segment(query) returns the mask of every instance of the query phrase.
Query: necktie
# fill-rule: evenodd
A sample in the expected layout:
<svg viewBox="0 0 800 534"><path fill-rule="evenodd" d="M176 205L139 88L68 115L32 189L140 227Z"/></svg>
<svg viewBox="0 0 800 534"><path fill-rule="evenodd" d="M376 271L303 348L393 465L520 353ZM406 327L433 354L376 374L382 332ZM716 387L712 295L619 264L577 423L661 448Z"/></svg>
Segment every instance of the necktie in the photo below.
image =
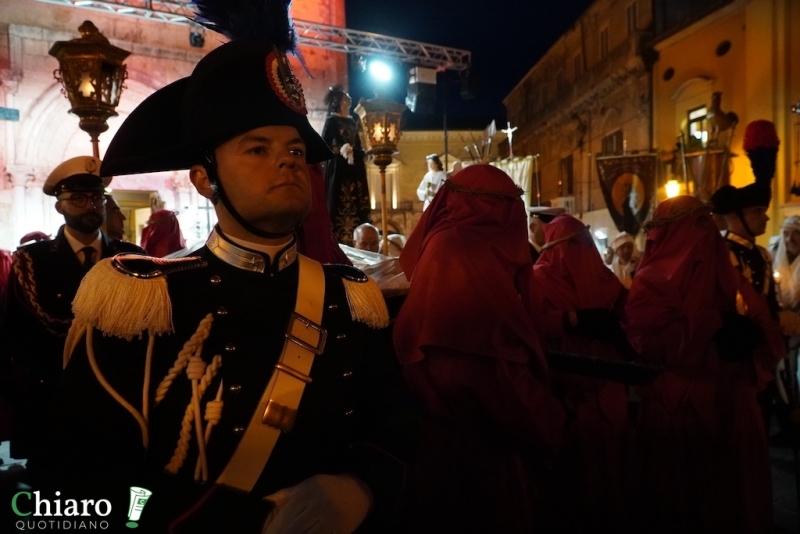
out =
<svg viewBox="0 0 800 534"><path fill-rule="evenodd" d="M94 262L93 259L96 250L92 247L87 246L81 249L84 255L84 259L82 265L83 269L87 271L92 267Z"/></svg>

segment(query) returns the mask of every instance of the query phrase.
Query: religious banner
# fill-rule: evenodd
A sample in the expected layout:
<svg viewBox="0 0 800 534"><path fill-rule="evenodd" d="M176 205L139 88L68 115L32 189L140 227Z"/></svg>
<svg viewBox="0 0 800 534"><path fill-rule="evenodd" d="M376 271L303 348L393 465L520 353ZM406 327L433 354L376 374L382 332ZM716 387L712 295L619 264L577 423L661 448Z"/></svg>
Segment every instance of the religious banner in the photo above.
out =
<svg viewBox="0 0 800 534"><path fill-rule="evenodd" d="M519 157L512 159L505 159L492 162L492 165L502 170L511 177L515 184L521 188L524 192L524 198L527 206L531 204L531 183L533 175L534 159L532 155L525 157Z"/></svg>
<svg viewBox="0 0 800 534"><path fill-rule="evenodd" d="M627 232L635 236L648 216L651 204L655 196L656 164L656 154L641 154L637 155L598 157L596 159L600 184L608 210L618 230Z"/></svg>

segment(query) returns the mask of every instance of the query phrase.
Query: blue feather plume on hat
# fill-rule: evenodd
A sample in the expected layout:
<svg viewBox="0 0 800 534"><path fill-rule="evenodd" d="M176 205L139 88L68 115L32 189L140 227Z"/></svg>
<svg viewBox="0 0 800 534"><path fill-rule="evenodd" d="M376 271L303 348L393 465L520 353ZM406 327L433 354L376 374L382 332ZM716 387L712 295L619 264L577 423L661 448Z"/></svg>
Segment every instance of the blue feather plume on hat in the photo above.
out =
<svg viewBox="0 0 800 534"><path fill-rule="evenodd" d="M232 40L253 39L269 43L281 51L297 54L297 37L289 13L291 0L194 0L191 5L197 16L195 22Z"/></svg>

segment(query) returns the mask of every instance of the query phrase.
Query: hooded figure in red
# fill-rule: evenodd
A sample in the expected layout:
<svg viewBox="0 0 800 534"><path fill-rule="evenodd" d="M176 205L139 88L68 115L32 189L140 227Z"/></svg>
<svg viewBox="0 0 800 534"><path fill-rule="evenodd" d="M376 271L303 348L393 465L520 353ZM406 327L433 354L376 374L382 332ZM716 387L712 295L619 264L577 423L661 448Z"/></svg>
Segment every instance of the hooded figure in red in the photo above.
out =
<svg viewBox="0 0 800 534"><path fill-rule="evenodd" d="M649 532L767 532L772 525L771 465L756 392L766 383L786 347L764 301L731 265L728 250L710 215L710 209L694 197L680 196L659 204L650 223L645 251L627 300L625 328L634 347L641 353L641 361L665 369L652 386L640 389L643 401L639 433L640 479L637 491L641 528Z"/></svg>
<svg viewBox="0 0 800 534"><path fill-rule="evenodd" d="M324 264L332 263L353 265L340 247L332 231L331 221L327 206L323 172L321 164L308 164L311 185L312 203L312 209L307 217L296 231L298 252Z"/></svg>
<svg viewBox="0 0 800 534"><path fill-rule="evenodd" d="M555 485L547 495L548 528L553 531L576 532L591 529L625 531L629 525L629 470L626 466L631 450L631 431L627 415L627 389L625 385L604 380L553 372L551 376L554 389L562 399L571 415L554 479ZM546 242L534 267L530 306L539 316L535 323L547 349L615 360L630 359L632 351L620 324L627 292L613 273L604 264L585 225L569 214L556 217L545 226ZM572 512L576 507L584 511L579 514Z"/></svg>
<svg viewBox="0 0 800 534"><path fill-rule="evenodd" d="M533 471L552 460L560 440L564 412L548 391L548 369L532 321L521 298L529 282L531 261L527 245L526 217L520 191L505 173L485 163L466 167L445 183L421 218L399 259L412 286L394 327L395 346L407 381L433 416L434 424L425 441L415 479L420 501L415 513L421 524L412 526L416 532L530 532L532 528L532 495Z"/></svg>
<svg viewBox="0 0 800 534"><path fill-rule="evenodd" d="M152 213L148 221L148 225L143 229L141 239L141 247L151 256L160 258L177 251L186 248L186 244L181 232L176 213L170 210L162 209Z"/></svg>

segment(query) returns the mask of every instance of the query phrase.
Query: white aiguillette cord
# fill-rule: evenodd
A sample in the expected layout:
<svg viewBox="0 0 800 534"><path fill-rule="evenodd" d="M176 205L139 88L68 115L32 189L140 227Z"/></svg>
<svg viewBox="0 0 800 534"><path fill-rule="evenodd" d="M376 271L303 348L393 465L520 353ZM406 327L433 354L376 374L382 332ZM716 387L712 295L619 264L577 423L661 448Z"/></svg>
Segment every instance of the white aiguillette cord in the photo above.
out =
<svg viewBox="0 0 800 534"><path fill-rule="evenodd" d="M324 348L326 333L320 326L323 310L325 287L325 277L321 264L302 255L298 255L299 275L296 305L290 320L282 353L269 382L239 444L216 483L247 492L251 491L262 472L282 431L290 431L306 384L310 382L309 374L316 354L320 354Z"/></svg>

